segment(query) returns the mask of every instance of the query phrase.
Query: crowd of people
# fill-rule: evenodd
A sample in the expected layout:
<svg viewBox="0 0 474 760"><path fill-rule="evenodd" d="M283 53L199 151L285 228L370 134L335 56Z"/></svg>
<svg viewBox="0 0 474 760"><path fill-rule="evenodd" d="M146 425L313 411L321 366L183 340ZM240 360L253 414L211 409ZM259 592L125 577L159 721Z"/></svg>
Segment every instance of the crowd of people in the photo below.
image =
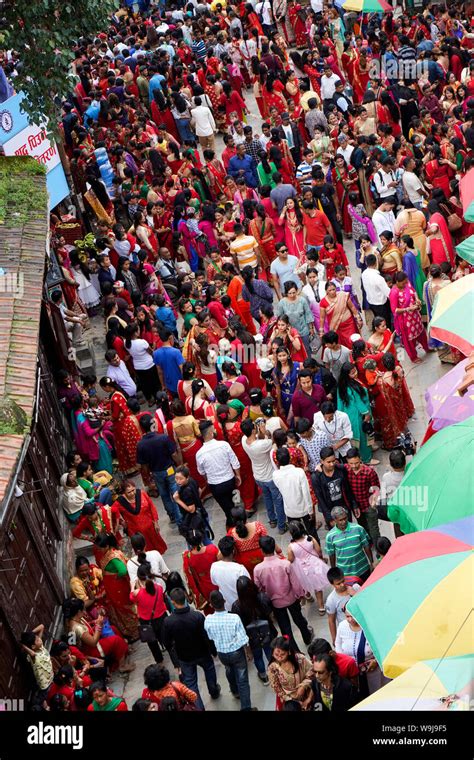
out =
<svg viewBox="0 0 474 760"><path fill-rule="evenodd" d="M55 711L204 710L197 674L202 667L210 699L220 699L215 657L221 662L238 709L254 711L248 674L252 659L260 680L275 692L277 710L346 711L386 682L362 628L345 608L391 545L378 529L389 497L401 481L412 446L408 424L415 411L403 370L436 351L441 362L457 363L463 355L426 334L437 292L472 270L454 248L472 232L462 213L458 184L474 161L474 35L463 5L429 6L420 13L351 14L318 0L304 6L292 1L158 3L141 0L116 11L106 32L77 40L73 67L77 83L63 103L61 128L75 188L87 208L82 222L54 210L51 219L52 244L65 280L51 295L75 347L82 344L91 320L103 324L105 375L76 377L60 369L56 381L74 442L60 486L61 504L73 534L92 548L78 557L64 608L64 633L47 652L40 626L23 634L22 643L38 682L38 707ZM110 690L109 674L134 670L128 647L137 640L147 643L153 662L145 669L143 697L130 706ZM182 539L181 565L170 570L159 522L167 519ZM312 601L327 622L327 638L316 638L303 610ZM376 449L389 451L390 470L379 480ZM14 85L19 56L10 51L3 69ZM216 535L212 524L219 507L225 515L225 535ZM284 551L275 539L288 533L291 539ZM360 271L360 290L350 273ZM67 239L68 222L78 237Z"/></svg>

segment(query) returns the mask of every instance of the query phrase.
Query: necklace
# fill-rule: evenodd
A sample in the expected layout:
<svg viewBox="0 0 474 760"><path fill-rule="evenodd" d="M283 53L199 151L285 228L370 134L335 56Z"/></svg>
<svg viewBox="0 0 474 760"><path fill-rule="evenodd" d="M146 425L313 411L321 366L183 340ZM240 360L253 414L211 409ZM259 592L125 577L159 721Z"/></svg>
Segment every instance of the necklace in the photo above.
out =
<svg viewBox="0 0 474 760"><path fill-rule="evenodd" d="M323 422L326 431L330 436L334 436L336 431L337 423L337 422L335 417L333 421L334 423L334 428L331 432L330 426L329 428L325 420L324 419L324 424Z"/></svg>

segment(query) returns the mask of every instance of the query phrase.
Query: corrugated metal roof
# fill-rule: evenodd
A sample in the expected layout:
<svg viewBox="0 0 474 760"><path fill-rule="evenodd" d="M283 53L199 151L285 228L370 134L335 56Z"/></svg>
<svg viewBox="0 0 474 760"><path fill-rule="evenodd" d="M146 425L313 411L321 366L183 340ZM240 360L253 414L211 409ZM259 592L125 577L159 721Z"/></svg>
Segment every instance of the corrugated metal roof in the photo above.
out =
<svg viewBox="0 0 474 760"><path fill-rule="evenodd" d="M49 232L46 191L44 213L40 214L41 209L32 209L28 220L17 228L0 226L0 265L6 272L0 279L0 401L6 397L16 402L25 413L30 423L33 413L35 400L40 317L47 243ZM24 435L0 434L0 504L4 497L17 463L27 430ZM33 176L21 173L16 160L14 170L16 183L34 183L36 187L45 190L46 186L45 176ZM9 158L1 158L6 162ZM25 158L25 162L33 160Z"/></svg>

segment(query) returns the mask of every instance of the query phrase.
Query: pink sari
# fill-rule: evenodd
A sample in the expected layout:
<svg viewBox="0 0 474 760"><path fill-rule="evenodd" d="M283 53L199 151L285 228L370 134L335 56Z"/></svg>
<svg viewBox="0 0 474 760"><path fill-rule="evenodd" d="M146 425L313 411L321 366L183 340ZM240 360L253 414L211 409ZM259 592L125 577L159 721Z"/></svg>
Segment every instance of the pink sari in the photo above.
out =
<svg viewBox="0 0 474 760"><path fill-rule="evenodd" d="M321 300L320 307L326 309L326 318L329 323L329 329L336 332L342 345L352 349L351 335L358 332L357 326L353 316L350 312L347 305L350 295L347 291L338 291L335 301L329 301L326 297Z"/></svg>
<svg viewBox="0 0 474 760"><path fill-rule="evenodd" d="M414 311L397 314L394 312L398 308L406 308L416 303L416 294L411 284L408 283L402 291L395 285L391 288L390 297L390 303L392 311L394 315L394 325L396 333L400 336L405 347L405 349L409 341L413 341L424 332L424 328L419 311Z"/></svg>

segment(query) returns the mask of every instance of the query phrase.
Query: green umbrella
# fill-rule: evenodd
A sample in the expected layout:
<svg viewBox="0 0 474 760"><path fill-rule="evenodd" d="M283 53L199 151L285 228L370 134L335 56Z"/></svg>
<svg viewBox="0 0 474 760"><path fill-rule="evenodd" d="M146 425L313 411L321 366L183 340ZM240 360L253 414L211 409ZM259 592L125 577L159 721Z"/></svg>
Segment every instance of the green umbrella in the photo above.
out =
<svg viewBox="0 0 474 760"><path fill-rule="evenodd" d="M449 426L441 430L428 440L417 453L410 464L400 485L390 500L388 507L388 516L391 521L400 524L401 529L405 534L428 529L472 514L472 493L474 477L474 415L462 422Z"/></svg>
<svg viewBox="0 0 474 760"><path fill-rule="evenodd" d="M456 246L456 252L458 256L459 256L470 264L474 266L474 235L472 235L463 241L463 242Z"/></svg>
<svg viewBox="0 0 474 760"><path fill-rule="evenodd" d="M463 208L463 215L465 220L469 222L474 222L474 168L469 170L461 180L460 183L460 196Z"/></svg>

